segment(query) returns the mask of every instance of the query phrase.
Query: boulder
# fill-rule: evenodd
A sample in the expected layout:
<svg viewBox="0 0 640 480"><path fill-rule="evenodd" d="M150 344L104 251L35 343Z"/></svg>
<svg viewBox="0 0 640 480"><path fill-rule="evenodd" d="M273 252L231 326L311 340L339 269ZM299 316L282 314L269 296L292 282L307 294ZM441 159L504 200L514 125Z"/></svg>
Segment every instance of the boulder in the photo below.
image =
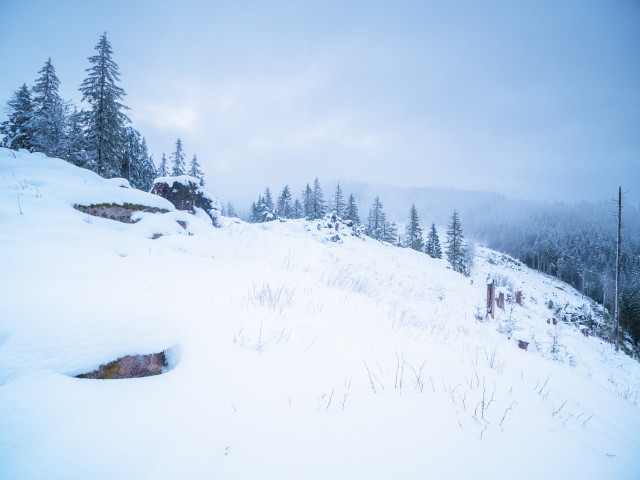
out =
<svg viewBox="0 0 640 480"><path fill-rule="evenodd" d="M187 211L192 214L196 214L196 208L200 208L210 217L213 224L217 226L217 221L220 211L220 201L199 185L199 180L194 177L184 175L175 177L162 177L155 180L151 193L161 196L171 202L178 210Z"/></svg>
<svg viewBox="0 0 640 480"><path fill-rule="evenodd" d="M138 220L132 220L133 213L140 211L152 213L167 213L168 210L160 208L134 204L126 203L122 205L106 203L101 204L81 205L75 204L74 208L84 213L94 216L119 221L123 223L134 223Z"/></svg>
<svg viewBox="0 0 640 480"><path fill-rule="evenodd" d="M100 379L113 379L136 378L158 375L162 373L167 364L164 350L163 352L144 355L128 355L120 358L107 364L102 365L95 370L88 373L77 375L77 378Z"/></svg>

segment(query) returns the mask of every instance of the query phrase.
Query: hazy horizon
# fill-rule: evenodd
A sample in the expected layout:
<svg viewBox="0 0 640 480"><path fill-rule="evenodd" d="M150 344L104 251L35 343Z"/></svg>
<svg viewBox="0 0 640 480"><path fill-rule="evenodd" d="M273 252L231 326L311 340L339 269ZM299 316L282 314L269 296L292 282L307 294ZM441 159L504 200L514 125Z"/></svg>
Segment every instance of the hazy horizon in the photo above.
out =
<svg viewBox="0 0 640 480"><path fill-rule="evenodd" d="M402 2L389 5L372 2L300 4L286 2L222 5L205 2L111 2L107 8L70 0L53 3L35 0L0 5L0 58L4 67L0 82L0 122L6 118L6 101L22 83L32 84L49 56L61 81L61 97L80 103L79 87L99 36L106 30L120 73L133 125L146 138L157 164L163 152L170 156L177 138L182 138L188 159L197 152L209 189L224 200L257 195L268 185L277 193L285 184L305 183L318 176L328 197L334 180L411 188L428 187L493 192L513 198L572 203L613 199L620 184L630 204L639 204L640 163L640 4L626 0L613 3L547 2L526 5L503 2L476 3Z"/></svg>

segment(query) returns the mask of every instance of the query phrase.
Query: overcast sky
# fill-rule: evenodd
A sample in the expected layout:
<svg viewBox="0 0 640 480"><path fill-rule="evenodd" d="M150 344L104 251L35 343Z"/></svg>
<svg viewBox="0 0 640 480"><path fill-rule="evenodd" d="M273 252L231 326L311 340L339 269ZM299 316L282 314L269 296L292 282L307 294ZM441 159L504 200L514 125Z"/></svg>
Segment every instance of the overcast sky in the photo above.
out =
<svg viewBox="0 0 640 480"><path fill-rule="evenodd" d="M267 184L277 191L286 183L297 185L315 178L355 180L404 186L432 186L494 191L521 198L574 201L612 198L621 184L630 202L640 202L640 3L636 0L548 1L320 2L110 1L0 1L0 102L2 106L22 83L32 84L49 56L61 81L61 96L80 103L79 87L99 36L106 31L118 64L133 126L145 136L156 159L173 151L177 136L182 138L188 157L197 152L210 190L224 199L242 198L232 192L241 190L255 197Z"/></svg>

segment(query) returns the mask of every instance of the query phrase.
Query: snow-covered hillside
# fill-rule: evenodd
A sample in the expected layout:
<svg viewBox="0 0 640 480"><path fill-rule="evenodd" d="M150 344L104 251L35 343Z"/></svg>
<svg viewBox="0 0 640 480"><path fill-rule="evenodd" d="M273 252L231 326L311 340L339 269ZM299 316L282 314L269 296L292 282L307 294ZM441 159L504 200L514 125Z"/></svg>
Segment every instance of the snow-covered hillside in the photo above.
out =
<svg viewBox="0 0 640 480"><path fill-rule="evenodd" d="M42 155L0 150L0 479L67 479L354 478L387 479L462 478L522 479L559 478L640 478L640 365L595 337L584 337L574 323L547 324L557 308L587 315L591 305L566 285L531 271L505 256L479 247L471 279L449 270L445 261L345 233L339 243L328 240L333 234L315 222L295 221L250 224L222 218L218 229L206 218L176 211L169 202ZM121 380L88 380L74 377L125 355L153 353L166 350L170 364L165 375ZM495 320L476 319L484 307L488 275L523 292L523 305L499 309ZM168 213L135 212L137 223L128 224L87 215L72 206L105 203L147 205ZM518 348L518 339L530 342L527 351Z"/></svg>

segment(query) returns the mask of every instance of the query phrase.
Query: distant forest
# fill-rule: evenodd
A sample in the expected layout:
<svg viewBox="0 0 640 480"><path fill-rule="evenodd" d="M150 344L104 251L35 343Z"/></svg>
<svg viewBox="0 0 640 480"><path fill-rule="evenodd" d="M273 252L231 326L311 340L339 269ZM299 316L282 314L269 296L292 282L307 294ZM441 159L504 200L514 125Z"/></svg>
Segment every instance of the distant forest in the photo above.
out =
<svg viewBox="0 0 640 480"><path fill-rule="evenodd" d="M308 185L300 194L300 200L290 195L288 185L283 189L293 206L290 218L318 218L306 205L320 202L320 207L314 207L321 212L340 210L338 198L342 191L350 191L344 216L363 224L365 234L405 247L412 245L406 236L406 227L412 228L417 218L421 219L420 229L425 235L437 226L442 230L450 228L452 211L457 211L467 244L471 248L474 241L517 258L529 267L568 283L586 296L602 304L608 312L607 317L613 317L615 309L615 277L617 221L617 204L613 200L594 203L584 201L574 205L510 199L499 194L427 187L418 188L379 187L353 182L340 183L325 202L317 177L311 189ZM623 197L620 322L632 342L638 345L640 341L640 210L637 205L626 205ZM280 216L281 195L277 202L270 199L271 193L268 187L250 207L250 213L245 220L252 222L270 221ZM382 223L388 233L380 237L371 234L373 224L383 201L385 206ZM363 214L358 218L358 208L369 215ZM422 245L426 248L427 240Z"/></svg>

